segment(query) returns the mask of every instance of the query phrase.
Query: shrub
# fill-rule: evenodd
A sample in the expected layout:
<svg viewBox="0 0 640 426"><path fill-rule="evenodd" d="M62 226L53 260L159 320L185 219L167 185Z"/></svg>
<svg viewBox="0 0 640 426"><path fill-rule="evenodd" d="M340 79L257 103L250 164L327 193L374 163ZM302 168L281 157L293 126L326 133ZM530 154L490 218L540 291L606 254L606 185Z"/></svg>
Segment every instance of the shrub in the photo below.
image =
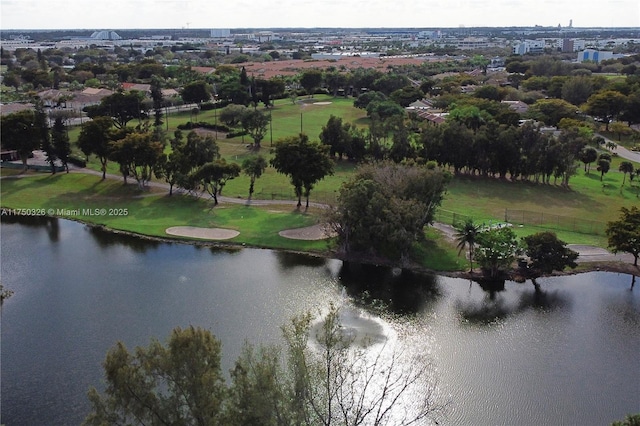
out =
<svg viewBox="0 0 640 426"><path fill-rule="evenodd" d="M68 163L72 164L79 167L84 168L86 167L86 160L80 157L75 155L71 155L68 159Z"/></svg>

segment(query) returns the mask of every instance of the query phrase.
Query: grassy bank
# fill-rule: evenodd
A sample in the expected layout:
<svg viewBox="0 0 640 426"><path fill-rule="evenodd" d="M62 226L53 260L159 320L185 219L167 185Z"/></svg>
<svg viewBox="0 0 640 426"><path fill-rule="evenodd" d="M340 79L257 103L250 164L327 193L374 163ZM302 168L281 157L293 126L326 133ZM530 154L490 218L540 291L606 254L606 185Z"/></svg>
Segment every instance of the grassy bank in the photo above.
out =
<svg viewBox="0 0 640 426"><path fill-rule="evenodd" d="M1 206L5 208L24 209L39 209L53 216L71 219L146 236L180 240L188 239L166 235L165 230L173 226L218 227L240 231L238 236L224 242L230 244L321 253L328 253L333 244L332 240L312 241L286 239L278 234L282 230L310 226L321 220L321 211L314 209L304 212L298 211L293 205L277 204L265 206L250 206L234 204L223 204L212 208L212 201L179 194L168 196L166 190L154 188L143 193L134 185L124 185L118 180L102 180L97 176L78 173L52 175L31 173L25 177L13 179L3 173ZM464 263L453 246L445 241L437 231L428 229L428 240L421 245L416 245L416 260L423 266L434 270L451 271L463 269ZM102 209L107 210L106 214L94 214Z"/></svg>
<svg viewBox="0 0 640 426"><path fill-rule="evenodd" d="M173 226L221 227L240 231L240 235L228 241L235 244L309 251L321 251L326 249L327 242L290 240L279 236L278 232L285 229L309 226L316 223L316 214L302 213L287 205L277 205L265 207L249 207L242 205L221 205L212 209L211 201L184 195L168 196L165 191L141 193L134 184L125 186L120 181L112 180L101 181L97 176L73 173L54 175L37 175L19 179L3 179L2 184L2 207L29 209L42 209L56 216L106 226L110 228L155 237L172 238L165 233L166 228ZM106 214L83 214L87 212L93 213L101 209L107 210Z"/></svg>

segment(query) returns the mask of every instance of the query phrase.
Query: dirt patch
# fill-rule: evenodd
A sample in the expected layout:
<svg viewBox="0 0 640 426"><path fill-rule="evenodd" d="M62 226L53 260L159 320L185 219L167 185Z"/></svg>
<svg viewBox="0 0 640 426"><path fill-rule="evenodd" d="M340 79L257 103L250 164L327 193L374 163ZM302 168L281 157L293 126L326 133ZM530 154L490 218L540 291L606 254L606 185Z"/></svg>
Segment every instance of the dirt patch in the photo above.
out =
<svg viewBox="0 0 640 426"><path fill-rule="evenodd" d="M166 228L165 232L170 235L208 240L225 240L233 238L240 234L238 231L219 228L206 228L187 226L178 226L174 227Z"/></svg>
<svg viewBox="0 0 640 426"><path fill-rule="evenodd" d="M320 240L334 237L336 235L328 231L325 226L321 224L317 224L309 227L292 229L286 230L279 232L279 235L285 238L300 240Z"/></svg>
<svg viewBox="0 0 640 426"><path fill-rule="evenodd" d="M227 133L210 129L202 128L196 128L194 129L193 129L198 135L204 137L211 136L218 139L226 139L226 137Z"/></svg>

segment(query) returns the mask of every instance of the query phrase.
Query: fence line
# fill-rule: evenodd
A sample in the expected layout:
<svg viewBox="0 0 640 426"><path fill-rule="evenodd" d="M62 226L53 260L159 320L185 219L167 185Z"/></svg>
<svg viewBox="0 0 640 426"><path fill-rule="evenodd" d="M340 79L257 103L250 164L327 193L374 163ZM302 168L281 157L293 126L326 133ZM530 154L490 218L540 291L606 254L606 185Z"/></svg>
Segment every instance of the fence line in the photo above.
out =
<svg viewBox="0 0 640 426"><path fill-rule="evenodd" d="M604 235L606 227L605 223L597 221L582 219L576 217L556 215L556 214L523 210L505 209L505 215L504 220L512 224L529 225L552 229L562 230L588 234Z"/></svg>
<svg viewBox="0 0 640 426"><path fill-rule="evenodd" d="M469 216L463 215L452 211L441 209L437 209L434 217L435 221L452 225L457 226L464 223L468 220L473 219Z"/></svg>
<svg viewBox="0 0 640 426"><path fill-rule="evenodd" d="M529 225L551 230L559 230L596 235L605 235L606 224L602 222L583 219L567 216L563 216L549 213L524 210L509 209L505 208L504 221L514 225ZM463 224L468 220L474 219L472 217L447 210L441 209L437 209L435 216L435 221L457 226Z"/></svg>

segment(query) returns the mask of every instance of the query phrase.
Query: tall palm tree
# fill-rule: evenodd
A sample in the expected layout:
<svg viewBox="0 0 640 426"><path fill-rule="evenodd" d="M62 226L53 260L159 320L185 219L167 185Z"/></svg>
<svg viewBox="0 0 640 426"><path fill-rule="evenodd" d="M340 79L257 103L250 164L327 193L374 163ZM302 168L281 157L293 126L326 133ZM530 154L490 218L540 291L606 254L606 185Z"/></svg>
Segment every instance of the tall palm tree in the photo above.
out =
<svg viewBox="0 0 640 426"><path fill-rule="evenodd" d="M468 247L468 251L470 264L470 272L473 272L473 253L477 236L480 231L480 225L474 224L473 219L468 219L464 224L456 226L457 233L454 235L457 242L457 248L459 249L458 256L463 251L465 247Z"/></svg>
<svg viewBox="0 0 640 426"><path fill-rule="evenodd" d="M623 181L622 186L624 186L626 179L626 175L627 173L632 174L634 173L634 167L632 163L628 161L622 161L619 166L619 171L623 173Z"/></svg>

